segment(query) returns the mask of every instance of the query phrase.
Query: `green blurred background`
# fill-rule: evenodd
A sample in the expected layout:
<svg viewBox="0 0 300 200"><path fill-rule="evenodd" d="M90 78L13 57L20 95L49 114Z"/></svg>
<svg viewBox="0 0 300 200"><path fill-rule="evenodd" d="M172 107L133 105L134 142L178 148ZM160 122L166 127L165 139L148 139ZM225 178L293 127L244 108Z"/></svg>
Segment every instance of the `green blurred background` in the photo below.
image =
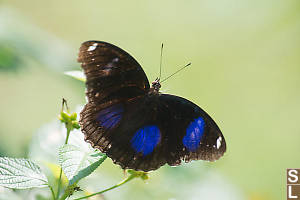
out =
<svg viewBox="0 0 300 200"><path fill-rule="evenodd" d="M163 76L166 76L188 62L192 62L192 66L166 82L162 86L162 91L182 96L196 103L209 113L219 125L226 139L228 150L224 157L215 163L208 163L200 161L173 168L166 166L150 174L151 178L144 184L140 181L133 182L119 189L105 194L105 199L166 199L170 200L191 199L228 199L273 200L286 199L286 168L300 168L300 131L299 124L300 100L300 2L296 0L281 1L277 0L227 0L215 1L207 0L173 1L169 0L161 1L156 0L148 1L134 0L130 1L114 1L92 0L83 1L37 0L1 0L0 5L0 127L0 155L18 157L28 156L29 147L38 130L55 119L60 110L62 97L66 98L73 109L85 103L84 84L64 75L64 71L80 69L80 65L76 62L78 49L81 43L87 40L101 40L110 42L124 49L136 58L143 67L150 81L158 76L161 41L165 44L163 62ZM123 178L122 170L107 160L85 184L94 192L98 191L115 183Z"/></svg>

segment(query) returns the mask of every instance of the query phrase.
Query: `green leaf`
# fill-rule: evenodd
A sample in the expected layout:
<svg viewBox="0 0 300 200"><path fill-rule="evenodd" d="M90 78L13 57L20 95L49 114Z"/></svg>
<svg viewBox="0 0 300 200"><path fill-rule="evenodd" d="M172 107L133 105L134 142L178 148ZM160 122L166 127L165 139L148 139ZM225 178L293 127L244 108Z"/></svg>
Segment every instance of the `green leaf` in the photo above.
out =
<svg viewBox="0 0 300 200"><path fill-rule="evenodd" d="M78 80L85 82L86 80L85 76L82 71L74 70L76 71L70 71L64 72L64 74L72 77Z"/></svg>
<svg viewBox="0 0 300 200"><path fill-rule="evenodd" d="M33 137L31 143L29 147L29 151L28 155L30 159L44 163L57 163L58 159L57 160L58 154L58 149L64 144L66 135L66 128L57 121L59 120L56 120L51 123L46 124L41 127ZM70 135L68 144L72 144L88 151L93 148L88 143L84 141L84 135L80 130L74 129ZM81 106L78 110L82 110Z"/></svg>
<svg viewBox="0 0 300 200"><path fill-rule="evenodd" d="M48 182L46 177L41 171L38 165L37 165L31 161L21 158L21 159L2 157L0 157L0 186L16 189L25 189L37 187L39 188L48 186Z"/></svg>
<svg viewBox="0 0 300 200"><path fill-rule="evenodd" d="M79 148L79 147L72 145L68 144L63 146L59 149L59 162L65 174L69 180L69 185L73 185L74 183L79 181L81 179L91 174L107 157L106 155L97 150L87 151Z"/></svg>

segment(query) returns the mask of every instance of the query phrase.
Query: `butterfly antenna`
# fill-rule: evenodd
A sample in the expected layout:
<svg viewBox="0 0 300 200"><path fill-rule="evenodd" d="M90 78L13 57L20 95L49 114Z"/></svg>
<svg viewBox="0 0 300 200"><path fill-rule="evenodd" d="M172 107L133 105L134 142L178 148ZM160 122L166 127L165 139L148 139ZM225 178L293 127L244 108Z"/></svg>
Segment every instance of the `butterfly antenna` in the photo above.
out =
<svg viewBox="0 0 300 200"><path fill-rule="evenodd" d="M160 66L159 79L160 81L161 75L162 61L163 49L163 42L161 46L160 59Z"/></svg>
<svg viewBox="0 0 300 200"><path fill-rule="evenodd" d="M181 71L187 67L191 65L191 63L189 63L187 64L175 72L164 79L159 83L161 83L165 81L174 75Z"/></svg>

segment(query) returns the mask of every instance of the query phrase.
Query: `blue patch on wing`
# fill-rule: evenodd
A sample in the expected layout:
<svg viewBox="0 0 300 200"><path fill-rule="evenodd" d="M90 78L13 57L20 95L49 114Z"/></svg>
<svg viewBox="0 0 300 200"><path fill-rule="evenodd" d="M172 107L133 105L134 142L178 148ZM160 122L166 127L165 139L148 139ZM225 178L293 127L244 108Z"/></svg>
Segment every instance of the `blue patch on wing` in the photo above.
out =
<svg viewBox="0 0 300 200"><path fill-rule="evenodd" d="M131 145L134 150L139 153L142 153L144 157L145 156L151 153L160 141L161 137L160 131L158 127L154 125L149 125L141 128L137 131L131 140Z"/></svg>
<svg viewBox="0 0 300 200"><path fill-rule="evenodd" d="M99 122L100 126L102 126L107 129L113 128L116 125L120 122L122 115L123 111L123 107L121 104L117 104L117 105L112 106L104 109L99 112L97 116L97 121Z"/></svg>
<svg viewBox="0 0 300 200"><path fill-rule="evenodd" d="M190 123L186 130L186 134L183 139L183 143L184 145L189 151L194 152L196 151L200 144L200 141L204 132L204 129L205 123L203 119L204 118L199 117Z"/></svg>

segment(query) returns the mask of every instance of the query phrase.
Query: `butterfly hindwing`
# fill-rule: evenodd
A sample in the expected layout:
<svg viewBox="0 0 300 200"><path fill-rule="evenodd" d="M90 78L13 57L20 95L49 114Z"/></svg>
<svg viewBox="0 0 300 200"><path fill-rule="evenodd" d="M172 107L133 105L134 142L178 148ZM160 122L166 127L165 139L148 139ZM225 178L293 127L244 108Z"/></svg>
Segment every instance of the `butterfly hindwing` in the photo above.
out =
<svg viewBox="0 0 300 200"><path fill-rule="evenodd" d="M219 128L210 116L197 105L186 99L177 96L165 94L161 94L159 97L159 106L163 111L158 117L160 121L169 122L163 124L163 132L165 133L168 147L167 163L170 165L177 165L182 160L186 162L193 160L201 160L214 161L220 158L226 150L226 142Z"/></svg>

